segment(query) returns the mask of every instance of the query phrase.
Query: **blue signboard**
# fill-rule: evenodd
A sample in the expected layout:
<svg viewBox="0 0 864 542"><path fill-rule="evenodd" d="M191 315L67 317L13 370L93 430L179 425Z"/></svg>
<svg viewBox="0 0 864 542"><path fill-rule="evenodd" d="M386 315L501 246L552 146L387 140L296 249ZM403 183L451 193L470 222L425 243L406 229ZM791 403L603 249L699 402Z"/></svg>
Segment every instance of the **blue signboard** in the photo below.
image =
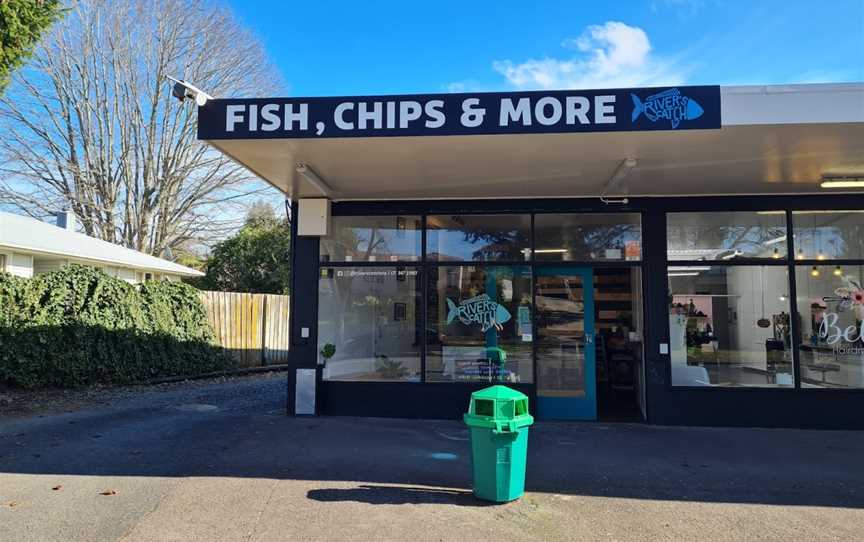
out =
<svg viewBox="0 0 864 542"><path fill-rule="evenodd" d="M199 108L198 138L206 140L231 139L327 138L552 133L717 129L721 126L720 86L680 86L659 88L488 93L301 98L216 99Z"/></svg>

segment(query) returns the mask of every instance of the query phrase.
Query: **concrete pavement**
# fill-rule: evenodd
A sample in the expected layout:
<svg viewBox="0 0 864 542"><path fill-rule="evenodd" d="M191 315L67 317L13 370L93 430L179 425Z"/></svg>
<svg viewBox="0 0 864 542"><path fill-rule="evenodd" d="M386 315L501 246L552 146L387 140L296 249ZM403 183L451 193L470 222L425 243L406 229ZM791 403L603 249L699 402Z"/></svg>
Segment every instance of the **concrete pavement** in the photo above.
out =
<svg viewBox="0 0 864 542"><path fill-rule="evenodd" d="M860 540L864 514L864 432L828 432L762 429L713 429L591 424L538 424L531 430L527 495L521 501L499 506L478 502L471 496L467 433L460 422L345 418L289 418L284 415L284 375L268 375L189 389L149 392L92 410L21 420L0 420L0 540L483 540L680 540L685 539Z"/></svg>

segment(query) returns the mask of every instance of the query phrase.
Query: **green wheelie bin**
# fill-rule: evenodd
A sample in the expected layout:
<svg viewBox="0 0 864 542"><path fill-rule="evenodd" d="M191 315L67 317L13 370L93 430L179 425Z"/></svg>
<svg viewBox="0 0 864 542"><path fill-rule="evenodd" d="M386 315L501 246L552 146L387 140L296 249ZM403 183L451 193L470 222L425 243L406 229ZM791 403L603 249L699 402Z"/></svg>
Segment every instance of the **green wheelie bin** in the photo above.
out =
<svg viewBox="0 0 864 542"><path fill-rule="evenodd" d="M474 495L480 499L496 502L507 502L520 498L524 491L529 426L533 424L533 418L528 411L528 397L522 393L502 385L496 385L472 393L469 410L462 418L469 427Z"/></svg>

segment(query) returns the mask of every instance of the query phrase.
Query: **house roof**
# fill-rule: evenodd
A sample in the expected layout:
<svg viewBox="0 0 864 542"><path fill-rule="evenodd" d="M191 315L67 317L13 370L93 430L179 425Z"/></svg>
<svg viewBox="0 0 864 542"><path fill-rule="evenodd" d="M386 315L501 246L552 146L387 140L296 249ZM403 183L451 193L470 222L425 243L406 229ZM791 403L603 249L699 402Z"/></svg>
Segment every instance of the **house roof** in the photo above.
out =
<svg viewBox="0 0 864 542"><path fill-rule="evenodd" d="M185 276L203 276L200 271L114 244L28 217L0 211L0 247L29 252L47 256L68 257L98 263L133 268L137 270Z"/></svg>

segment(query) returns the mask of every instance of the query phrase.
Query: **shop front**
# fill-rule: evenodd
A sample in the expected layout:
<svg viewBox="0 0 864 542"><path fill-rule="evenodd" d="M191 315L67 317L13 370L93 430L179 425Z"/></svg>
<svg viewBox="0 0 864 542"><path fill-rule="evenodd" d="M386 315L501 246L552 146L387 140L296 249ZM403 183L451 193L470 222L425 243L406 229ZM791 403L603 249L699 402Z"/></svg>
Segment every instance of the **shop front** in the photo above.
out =
<svg viewBox="0 0 864 542"><path fill-rule="evenodd" d="M864 196L853 191L864 174L864 85L811 85L798 87L690 87L572 92L308 99L216 100L199 109L199 136L284 191L292 200L292 362L288 406L290 413L446 418L457 418L466 408L471 391L501 382L528 393L539 419L623 421L669 424L864 428ZM828 181L850 183L841 193L820 186Z"/></svg>

